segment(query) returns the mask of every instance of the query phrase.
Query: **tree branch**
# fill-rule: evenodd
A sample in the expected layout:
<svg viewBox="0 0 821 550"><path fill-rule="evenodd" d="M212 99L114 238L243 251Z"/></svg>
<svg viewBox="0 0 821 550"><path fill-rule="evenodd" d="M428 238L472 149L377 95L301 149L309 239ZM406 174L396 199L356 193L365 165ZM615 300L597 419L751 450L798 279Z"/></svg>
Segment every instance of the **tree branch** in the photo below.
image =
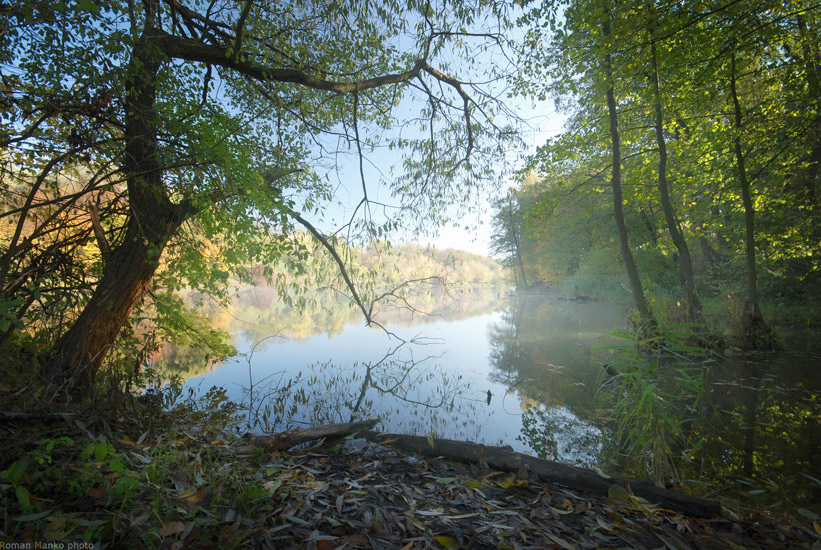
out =
<svg viewBox="0 0 821 550"><path fill-rule="evenodd" d="M315 77L300 70L269 67L250 61L242 60L240 55L228 57L226 49L204 44L196 40L178 37L158 29L154 29L152 39L168 57L191 61L202 62L227 68L261 81L272 81L299 84L310 88L341 93L348 93L370 89L391 84L406 82L418 76L424 68L429 72L434 71L424 60L417 60L412 69L402 73L388 74L358 81L346 82L333 81Z"/></svg>
<svg viewBox="0 0 821 550"><path fill-rule="evenodd" d="M326 248L333 258L339 268L345 282L352 294L355 302L365 316L367 325L372 324L371 314L360 298L343 262L333 245L309 222L296 212L291 209L290 213L293 218L307 229Z"/></svg>

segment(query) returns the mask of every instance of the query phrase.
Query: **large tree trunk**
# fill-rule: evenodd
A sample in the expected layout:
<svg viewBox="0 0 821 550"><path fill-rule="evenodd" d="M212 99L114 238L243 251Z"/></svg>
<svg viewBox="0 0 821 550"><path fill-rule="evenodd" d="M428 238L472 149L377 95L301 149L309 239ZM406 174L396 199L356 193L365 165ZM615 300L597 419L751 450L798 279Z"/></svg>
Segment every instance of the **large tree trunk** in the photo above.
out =
<svg viewBox="0 0 821 550"><path fill-rule="evenodd" d="M443 457L508 472L515 472L522 478L534 477L545 482L563 485L572 489L606 495L614 494L612 489L615 484L625 489L629 488L632 493L664 508L698 517L715 517L721 513L721 507L719 503L661 488L646 482L608 475L606 479L597 472L516 452L511 449L445 439L432 439L422 436L368 432L363 435L370 441L383 445L390 445L408 451L434 457ZM629 493L625 493L626 500L630 500Z"/></svg>
<svg viewBox="0 0 821 550"><path fill-rule="evenodd" d="M736 161L737 175L741 191L745 222L745 248L747 279L747 300L744 311L742 321L744 333L743 338L745 347L757 349L771 348L774 344L772 332L764 320L760 309L757 282L757 269L755 251L755 212L751 196L751 189L746 171L740 133L742 128L743 118L737 91L736 72L736 55L734 50L731 55L730 80L730 89L734 110L734 130L733 147Z"/></svg>
<svg viewBox="0 0 821 550"><path fill-rule="evenodd" d="M108 254L104 255L105 265L102 276L89 302L71 327L58 342L44 370L45 375L52 380L69 385L75 393L86 394L93 389L95 375L135 306L142 300L158 267L163 250L181 224L194 211L187 206L173 204L163 183L163 169L158 159L156 98L156 82L161 63L160 52L150 44L151 26L148 22L146 31L132 51L125 96L125 134L126 144L123 169L127 177L128 198L131 211L125 234L119 244Z"/></svg>
<svg viewBox="0 0 821 550"><path fill-rule="evenodd" d="M145 217L141 224L132 217L122 244L114 249L106 261L104 272L90 300L74 323L57 344L46 371L53 380L62 382L69 381L71 385L84 391L93 387L94 378L109 350L133 309L145 296L158 265L159 256L170 237L179 225L176 220L166 221L157 217ZM155 226L153 232L147 225ZM147 233L154 233L149 240Z"/></svg>
<svg viewBox="0 0 821 550"><path fill-rule="evenodd" d="M655 321L647 303L635 261L630 247L628 233L623 210L623 199L621 185L621 161L620 138L618 127L618 118L613 86L612 61L611 55L608 51L605 57L605 68L607 84L606 94L612 149L612 175L611 179L614 205L614 216L618 230L621 253L631 290L635 306L640 316L645 329L652 329L655 325ZM610 25L607 21L604 26L604 36L610 36Z"/></svg>
<svg viewBox="0 0 821 550"><path fill-rule="evenodd" d="M671 238L679 254L678 268L680 281L684 295L686 314L688 321L702 323L702 307L696 290L690 251L679 225L670 196L667 180L667 153L666 142L663 129L663 118L656 48L655 40L651 44L652 70L652 77L654 88L655 120L655 130L659 153L658 178L658 188L665 218Z"/></svg>

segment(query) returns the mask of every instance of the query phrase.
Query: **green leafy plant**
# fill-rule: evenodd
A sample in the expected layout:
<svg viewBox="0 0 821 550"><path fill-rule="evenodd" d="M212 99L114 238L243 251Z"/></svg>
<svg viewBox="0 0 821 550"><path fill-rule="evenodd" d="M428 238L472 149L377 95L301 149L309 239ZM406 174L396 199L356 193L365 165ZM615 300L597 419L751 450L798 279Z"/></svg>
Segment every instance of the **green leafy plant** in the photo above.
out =
<svg viewBox="0 0 821 550"><path fill-rule="evenodd" d="M612 426L612 453L623 462L626 468L636 470L652 479L658 484L679 480L675 460L678 455L688 456L703 443L693 436L689 426L700 414L700 404L704 395L704 380L709 368L710 354L707 349L690 344L698 335L691 325L673 325L659 328L654 336L643 338L628 332L612 332L613 335L628 341L625 345L609 347L615 351L615 358L608 367L612 375L601 387L610 390L615 400L611 410Z"/></svg>

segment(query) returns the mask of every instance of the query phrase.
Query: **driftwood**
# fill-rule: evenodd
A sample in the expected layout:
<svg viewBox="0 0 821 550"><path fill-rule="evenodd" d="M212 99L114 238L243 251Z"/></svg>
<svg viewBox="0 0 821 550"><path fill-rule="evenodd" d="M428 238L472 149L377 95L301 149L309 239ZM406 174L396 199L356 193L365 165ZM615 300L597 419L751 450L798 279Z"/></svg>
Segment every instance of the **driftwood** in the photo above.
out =
<svg viewBox="0 0 821 550"><path fill-rule="evenodd" d="M369 431L363 434L368 440L420 454L488 466L497 470L525 474L549 482L563 485L569 488L608 495L615 484L627 489L628 485L633 494L661 507L696 517L713 517L720 514L721 508L719 503L660 488L650 483L613 476L606 479L595 472L565 464L541 459L503 448L443 439L430 440L426 437L394 434L381 434Z"/></svg>
<svg viewBox="0 0 821 550"><path fill-rule="evenodd" d="M256 435L247 433L239 440L233 446L236 451L242 453L254 452L258 447L267 450L286 450L295 446L314 440L331 437L342 437L370 429L380 422L377 418L363 421L324 425L301 429L296 429L271 435Z"/></svg>

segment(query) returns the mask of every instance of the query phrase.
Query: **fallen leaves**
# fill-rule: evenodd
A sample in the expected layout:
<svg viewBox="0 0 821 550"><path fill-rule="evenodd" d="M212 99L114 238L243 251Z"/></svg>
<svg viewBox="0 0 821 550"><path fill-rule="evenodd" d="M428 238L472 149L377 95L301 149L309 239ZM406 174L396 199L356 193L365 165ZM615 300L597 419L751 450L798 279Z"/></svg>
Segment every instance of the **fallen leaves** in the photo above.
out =
<svg viewBox="0 0 821 550"><path fill-rule="evenodd" d="M607 548L743 548L795 546L821 550L821 531L814 510L797 512L810 526L801 530L790 523L728 517L707 520L695 519L656 509L627 488L614 484L606 498L511 475L440 460L406 456L384 445L364 444L325 449L316 446L303 450L242 457L225 445L208 456L208 440L193 444L192 435L184 434L182 445L171 439L147 444L124 437L116 439L119 449L102 476L82 494L91 498L66 499L60 508L32 514L18 514L10 520L17 532L41 532L52 541L104 532L110 547L215 548L224 547L341 549L345 548L428 549L491 548L532 549ZM127 497L117 497L118 481L139 478ZM64 464L67 471L74 467L73 462Z"/></svg>

